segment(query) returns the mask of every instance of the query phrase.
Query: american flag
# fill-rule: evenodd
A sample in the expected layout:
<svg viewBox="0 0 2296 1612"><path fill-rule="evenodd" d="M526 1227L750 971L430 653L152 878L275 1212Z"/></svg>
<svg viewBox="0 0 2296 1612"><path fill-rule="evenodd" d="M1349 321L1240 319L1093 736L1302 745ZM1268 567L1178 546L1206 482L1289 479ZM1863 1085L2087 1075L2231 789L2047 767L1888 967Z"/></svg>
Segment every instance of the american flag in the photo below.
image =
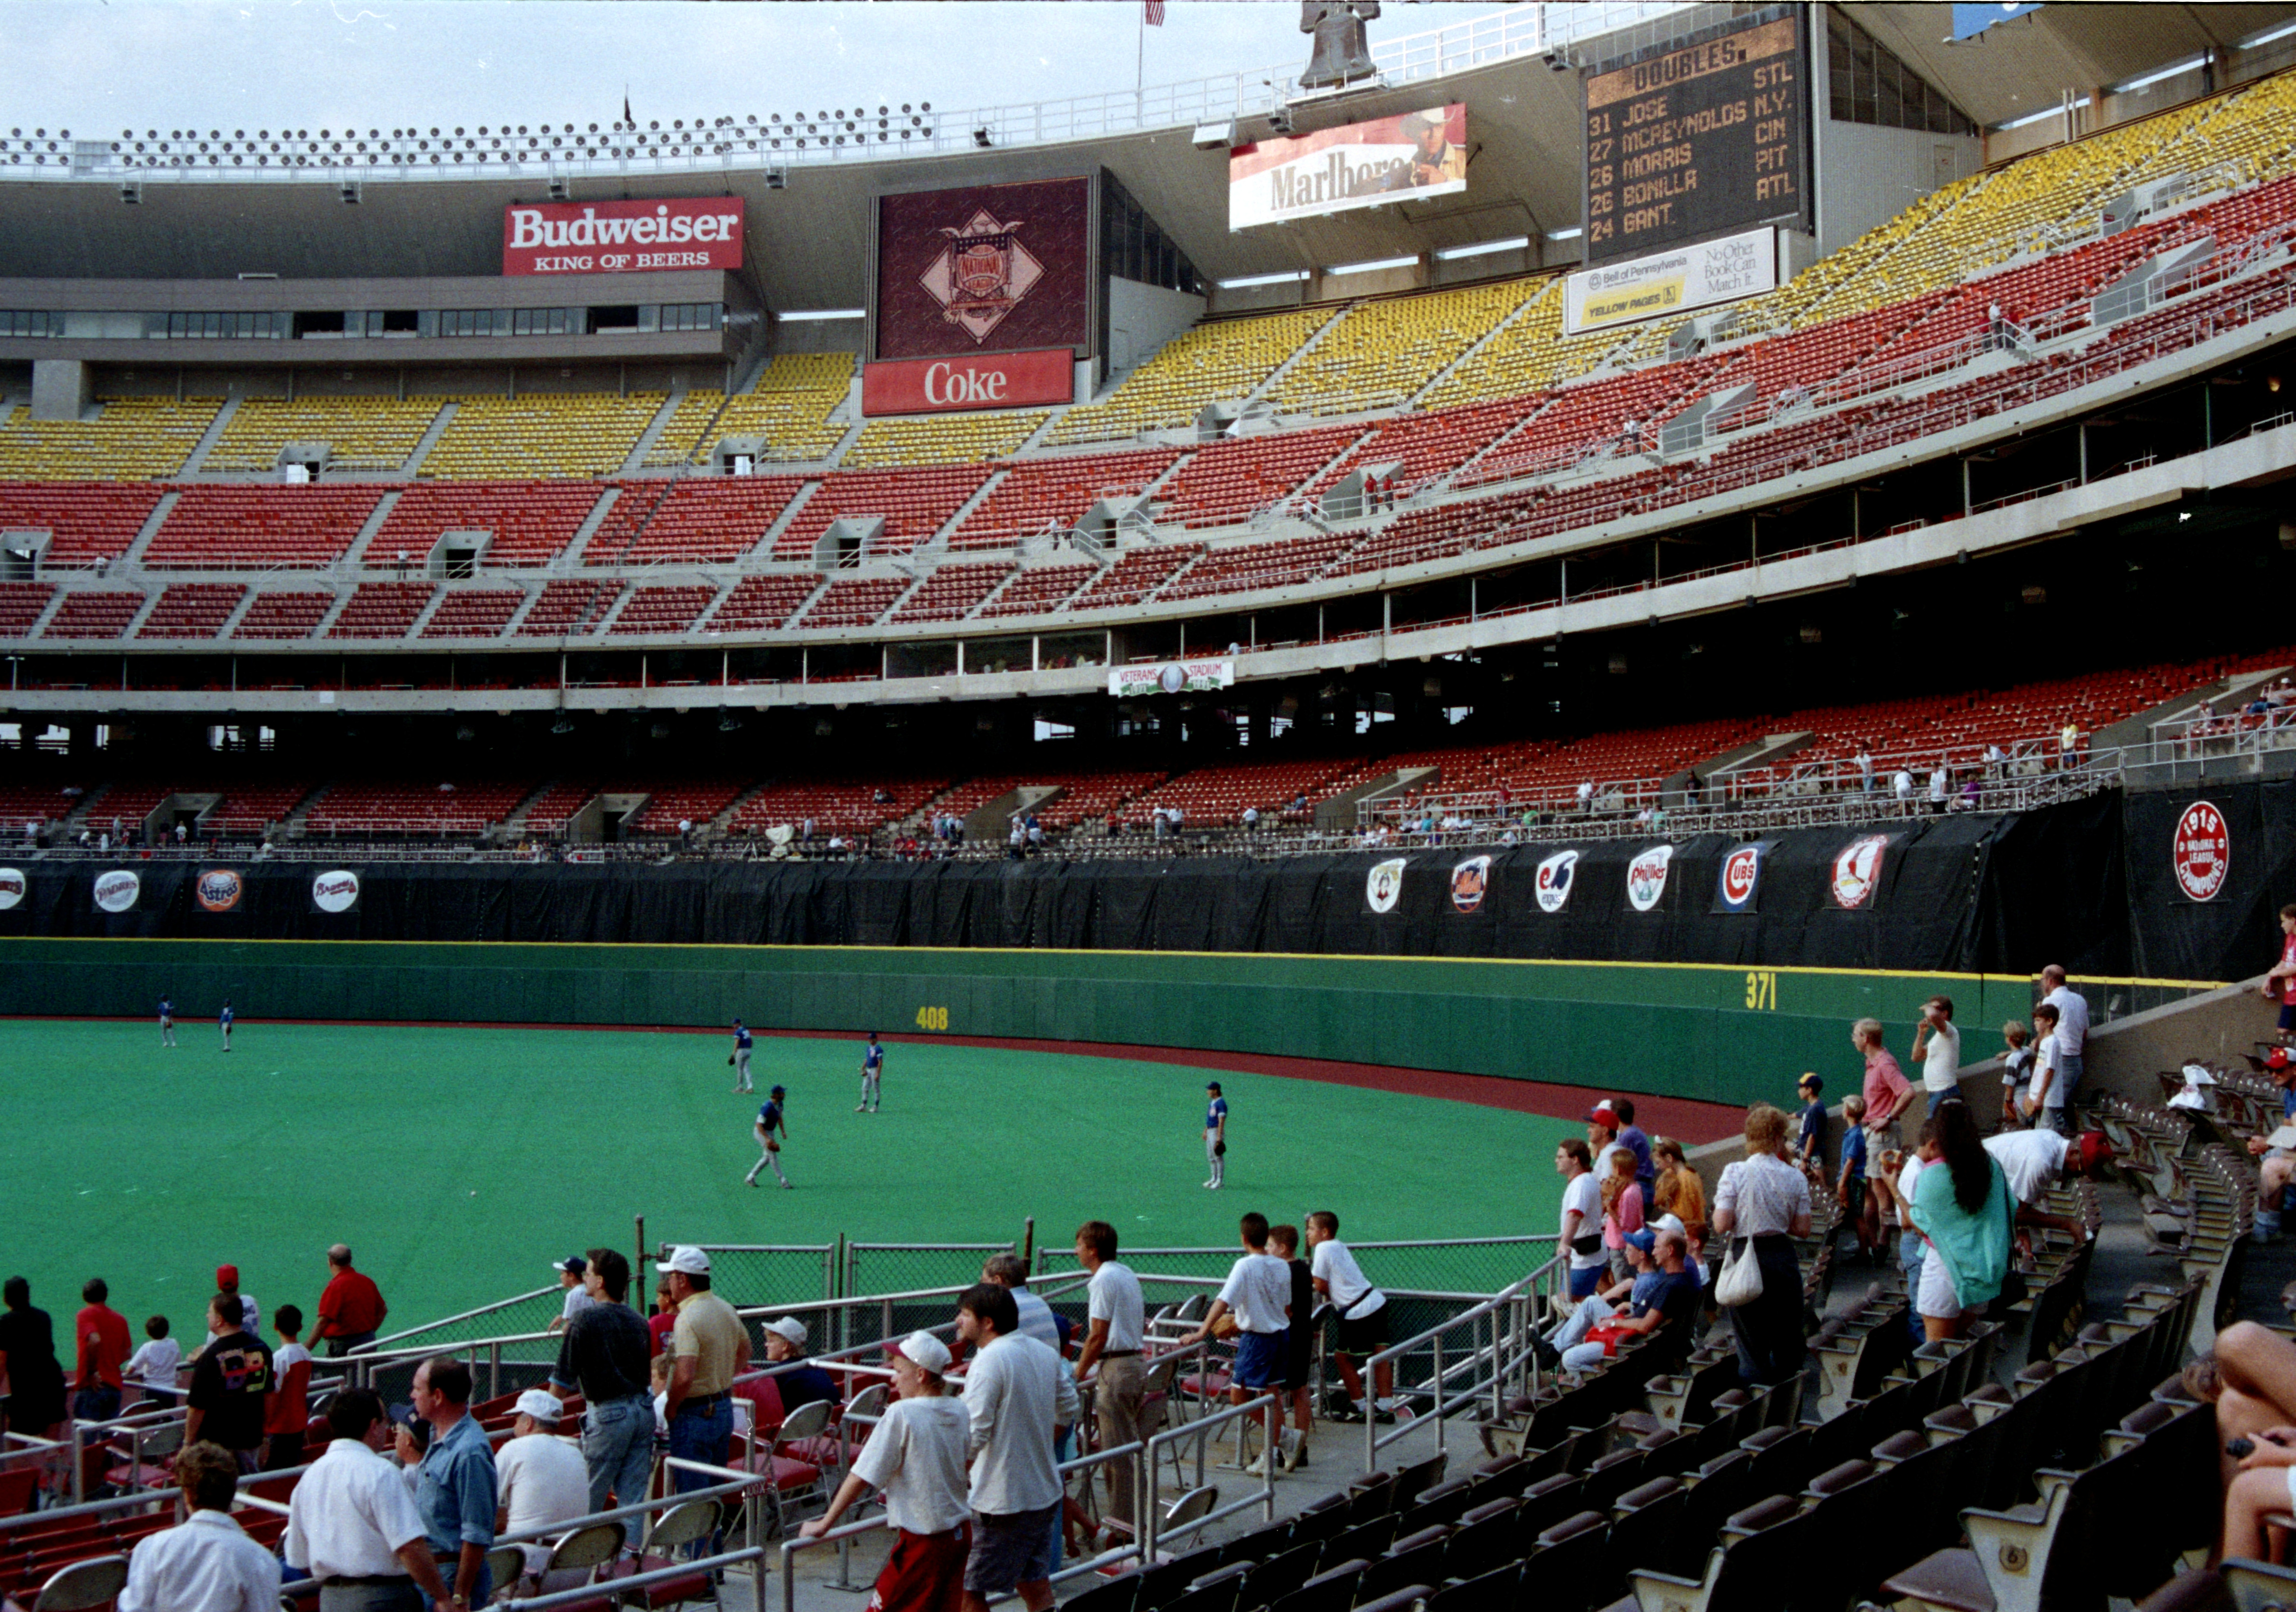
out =
<svg viewBox="0 0 2296 1612"><path fill-rule="evenodd" d="M1161 27L1165 20L1165 8L1164 0L1144 0L1144 16L1146 26Z"/></svg>

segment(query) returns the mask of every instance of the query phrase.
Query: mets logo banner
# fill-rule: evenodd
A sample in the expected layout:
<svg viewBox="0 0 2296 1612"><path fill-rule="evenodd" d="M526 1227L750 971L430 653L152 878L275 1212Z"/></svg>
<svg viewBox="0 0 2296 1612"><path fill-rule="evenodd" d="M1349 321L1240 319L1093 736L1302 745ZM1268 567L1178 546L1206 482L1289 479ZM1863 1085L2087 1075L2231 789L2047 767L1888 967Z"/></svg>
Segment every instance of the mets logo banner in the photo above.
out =
<svg viewBox="0 0 2296 1612"><path fill-rule="evenodd" d="M1393 911L1400 896L1406 863L1400 857L1375 863L1368 871L1365 888L1366 901L1371 912L1382 914Z"/></svg>
<svg viewBox="0 0 2296 1612"><path fill-rule="evenodd" d="M1459 192L1466 189L1466 110L1463 102L1304 135L1234 147L1230 154L1230 226L1232 232L1318 215Z"/></svg>
<svg viewBox="0 0 2296 1612"><path fill-rule="evenodd" d="M1767 852L1775 842L1765 840L1742 844L1732 847L1726 855L1718 870L1713 912L1720 914L1755 912L1761 874Z"/></svg>
<svg viewBox="0 0 2296 1612"><path fill-rule="evenodd" d="M1451 900L1456 911L1463 914L1472 914L1482 905L1490 888L1492 856L1486 855L1462 860L1452 871L1450 881Z"/></svg>
<svg viewBox="0 0 2296 1612"><path fill-rule="evenodd" d="M1057 347L1089 356L1092 345L1089 266L1093 185L1086 177L881 196L879 200L873 357L884 360L1026 351Z"/></svg>

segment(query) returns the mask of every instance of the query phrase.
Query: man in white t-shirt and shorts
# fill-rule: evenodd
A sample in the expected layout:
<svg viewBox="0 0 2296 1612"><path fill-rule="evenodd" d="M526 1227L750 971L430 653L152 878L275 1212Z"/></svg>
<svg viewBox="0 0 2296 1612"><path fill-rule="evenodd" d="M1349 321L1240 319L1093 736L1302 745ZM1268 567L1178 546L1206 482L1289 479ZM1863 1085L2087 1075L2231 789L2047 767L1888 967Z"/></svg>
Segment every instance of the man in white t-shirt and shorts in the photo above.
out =
<svg viewBox="0 0 2296 1612"><path fill-rule="evenodd" d="M1934 1113L1941 1102L1962 1100L1958 1079L1960 1037L1953 1020L1954 1007L1950 998L1941 994L1928 999L1910 1051L1912 1059L1922 1065L1923 1086L1929 1112Z"/></svg>
<svg viewBox="0 0 2296 1612"><path fill-rule="evenodd" d="M931 1333L919 1330L894 1346L892 1368L897 1395L858 1452L824 1514L802 1525L805 1538L821 1538L868 1487L880 1489L897 1542L867 1602L873 1612L922 1612L955 1606L961 1596L970 1542L967 1464L970 1419L963 1400L946 1392L944 1378L951 1364L950 1349Z"/></svg>
<svg viewBox="0 0 2296 1612"><path fill-rule="evenodd" d="M1568 1295L1573 1304L1593 1295L1601 1289L1609 1262L1602 1243L1603 1210L1599 1182L1592 1170L1592 1152L1587 1141L1569 1137L1558 1144L1554 1169L1565 1181L1557 1246L1568 1256Z"/></svg>
<svg viewBox="0 0 2296 1612"><path fill-rule="evenodd" d="M1107 1223L1094 1220L1079 1227L1074 1243L1078 1264L1091 1274L1087 1292L1087 1328L1073 1372L1079 1386L1092 1382L1092 1406L1103 1449L1118 1448L1141 1438L1140 1418L1144 1402L1144 1299L1136 1273L1115 1258L1119 1246L1117 1231ZM1135 1504L1132 1466L1127 1461L1107 1463L1111 1494L1108 1518L1128 1528L1133 1526Z"/></svg>
<svg viewBox="0 0 2296 1612"><path fill-rule="evenodd" d="M1253 1211L1242 1217L1239 1235L1247 1252L1237 1259L1201 1326L1180 1340L1181 1346L1192 1346L1212 1336L1223 1317L1233 1314L1238 1330L1230 1390L1231 1404L1241 1405L1263 1394L1280 1394L1285 1379L1287 1331L1290 1322L1291 1272L1287 1263L1267 1253L1268 1222L1263 1215ZM1273 1445L1281 1425L1281 1397L1267 1412L1267 1442ZM1244 1435L1239 1426L1239 1461Z"/></svg>
<svg viewBox="0 0 2296 1612"><path fill-rule="evenodd" d="M1309 1214L1305 1232L1311 1252L1311 1274L1316 1296L1332 1306L1339 1317L1339 1340L1333 1356L1350 1398L1359 1403L1365 1397L1365 1385L1356 1360L1378 1354L1389 1342L1387 1297L1368 1282L1350 1250L1339 1239L1340 1222L1335 1213L1324 1209ZM1392 1362L1382 1362L1375 1367L1370 1414L1392 1411Z"/></svg>
<svg viewBox="0 0 2296 1612"><path fill-rule="evenodd" d="M2113 1158L2109 1140L2103 1132L2091 1131L2071 1138L2052 1129L2005 1131L1985 1139L1984 1146L2002 1167L2011 1193L2019 1206L2016 1217L2019 1227L2043 1226L2062 1231L2082 1241L2088 1233L2084 1223L2075 1218L2049 1215L2037 1208L2053 1182L2091 1174Z"/></svg>

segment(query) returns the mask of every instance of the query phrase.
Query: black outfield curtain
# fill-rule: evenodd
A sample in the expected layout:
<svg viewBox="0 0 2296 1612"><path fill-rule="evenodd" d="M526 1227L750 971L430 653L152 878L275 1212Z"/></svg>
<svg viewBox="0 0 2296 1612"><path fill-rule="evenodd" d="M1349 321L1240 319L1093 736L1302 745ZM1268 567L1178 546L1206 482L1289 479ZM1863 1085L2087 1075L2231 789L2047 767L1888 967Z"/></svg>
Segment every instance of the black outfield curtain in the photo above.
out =
<svg viewBox="0 0 2296 1612"><path fill-rule="evenodd" d="M2262 968L2277 947L2271 913L2296 890L2296 786L2249 784L2210 796L2232 826L2231 873L2215 901L2197 904L2177 892L2167 847L2191 795L2101 795L2024 814L1946 814L1781 832L1770 838L1751 911L1714 910L1722 861L1741 840L1721 836L1326 854L1263 862L1213 856L1070 863L1056 858L955 863L363 864L357 904L332 914L314 904L311 883L325 864L241 863L238 901L219 912L200 900L198 863L24 862L25 899L0 914L0 935L1113 949L1629 961L1967 972L2026 971L2056 960L2081 973L2222 978ZM131 904L108 912L94 899L103 875L125 870L139 881ZM1577 853L1560 900L1539 901L1540 866ZM1399 857L1405 871L1383 911L1375 909L1371 870Z"/></svg>

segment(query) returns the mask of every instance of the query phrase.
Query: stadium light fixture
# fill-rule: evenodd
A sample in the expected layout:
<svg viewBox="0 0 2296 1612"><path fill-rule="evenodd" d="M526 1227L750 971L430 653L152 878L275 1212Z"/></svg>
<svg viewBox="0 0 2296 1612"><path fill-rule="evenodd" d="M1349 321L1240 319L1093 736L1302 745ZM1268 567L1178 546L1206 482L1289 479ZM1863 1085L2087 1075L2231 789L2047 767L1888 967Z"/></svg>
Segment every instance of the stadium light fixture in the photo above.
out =
<svg viewBox="0 0 2296 1612"><path fill-rule="evenodd" d="M1232 120L1198 125L1192 133L1192 143L1196 149L1208 151L1229 148L1234 142L1234 124Z"/></svg>
<svg viewBox="0 0 2296 1612"><path fill-rule="evenodd" d="M988 150L993 144L989 131L986 127L975 128L972 134L977 147Z"/></svg>
<svg viewBox="0 0 2296 1612"><path fill-rule="evenodd" d="M2106 93L2118 95L2139 91L2206 65L2210 59L2207 53L2203 53L2131 79L2107 86Z"/></svg>
<svg viewBox="0 0 2296 1612"><path fill-rule="evenodd" d="M2062 103L1991 126L1995 132L2005 132L2030 126L2050 119L2062 116L2068 109ZM2092 105L2089 96L2080 96L2070 103L2070 110L2085 109Z"/></svg>
<svg viewBox="0 0 2296 1612"><path fill-rule="evenodd" d="M142 198L142 186L140 181L132 179L121 182L119 188L119 200L126 204L140 204Z"/></svg>
<svg viewBox="0 0 2296 1612"><path fill-rule="evenodd" d="M1530 243L1528 235L1479 242L1439 250L1433 254L1437 260L1447 262L1508 251L1527 249Z"/></svg>
<svg viewBox="0 0 2296 1612"><path fill-rule="evenodd" d="M1547 232L1545 238L1548 241L1557 242L1578 239L1583 235L1583 228L1579 226L1572 226L1566 228L1554 230Z"/></svg>
<svg viewBox="0 0 2296 1612"><path fill-rule="evenodd" d="M1281 284L1295 283L1305 281L1308 277L1307 271L1287 271L1271 274L1220 280L1215 282L1217 288L1226 290L1239 290Z"/></svg>
<svg viewBox="0 0 2296 1612"><path fill-rule="evenodd" d="M1419 260L1415 254L1327 266L1324 272L1329 275L1350 275L1390 271L1415 266Z"/></svg>
<svg viewBox="0 0 2296 1612"><path fill-rule="evenodd" d="M2274 43L2296 34L2296 23L2287 23L2236 42L2235 48L2245 51L2251 50Z"/></svg>
<svg viewBox="0 0 2296 1612"><path fill-rule="evenodd" d="M864 319L866 310L860 308L843 309L797 310L779 313L775 317L781 322L820 322Z"/></svg>
<svg viewBox="0 0 2296 1612"><path fill-rule="evenodd" d="M563 177L552 177L548 183L548 197L552 202L564 202L570 200L570 182Z"/></svg>

